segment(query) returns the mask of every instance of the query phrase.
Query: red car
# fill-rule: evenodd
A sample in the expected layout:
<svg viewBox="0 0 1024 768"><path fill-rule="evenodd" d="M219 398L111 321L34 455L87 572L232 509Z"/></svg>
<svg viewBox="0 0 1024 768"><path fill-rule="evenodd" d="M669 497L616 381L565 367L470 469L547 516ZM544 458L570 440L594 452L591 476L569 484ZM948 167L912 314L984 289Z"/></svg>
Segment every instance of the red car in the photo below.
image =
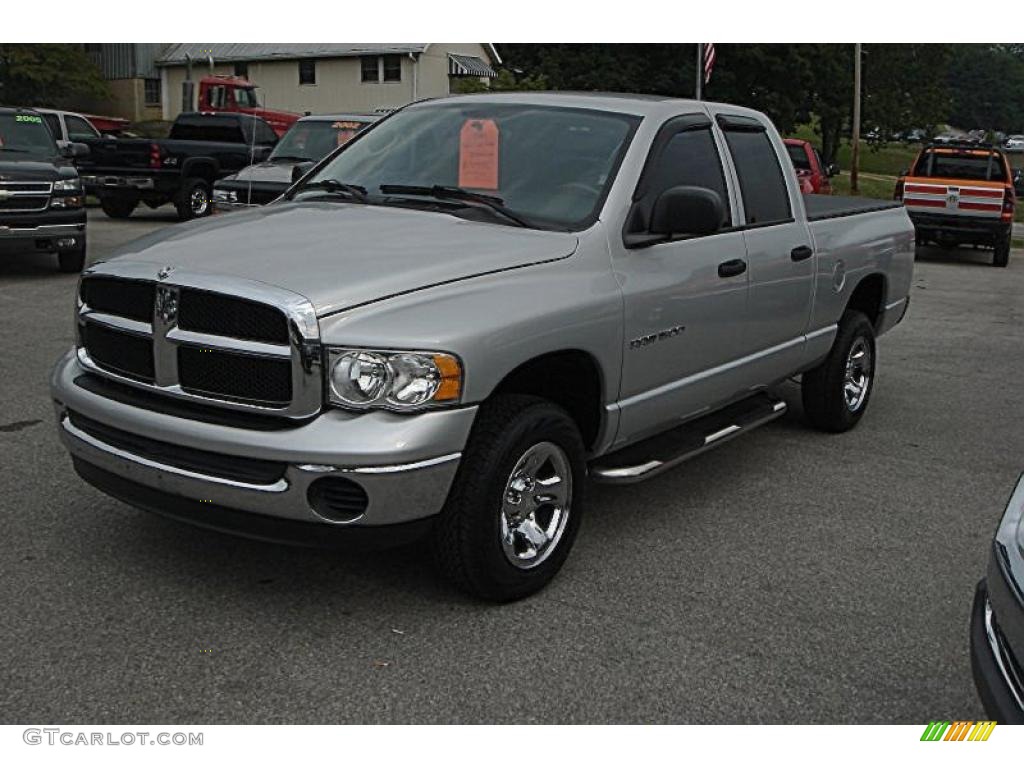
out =
<svg viewBox="0 0 1024 768"><path fill-rule="evenodd" d="M795 168L802 192L806 194L819 194L828 195L832 194L830 178L837 174L838 170L834 164L826 166L822 163L820 156L817 151L811 143L800 139L785 139L784 141L790 158Z"/></svg>

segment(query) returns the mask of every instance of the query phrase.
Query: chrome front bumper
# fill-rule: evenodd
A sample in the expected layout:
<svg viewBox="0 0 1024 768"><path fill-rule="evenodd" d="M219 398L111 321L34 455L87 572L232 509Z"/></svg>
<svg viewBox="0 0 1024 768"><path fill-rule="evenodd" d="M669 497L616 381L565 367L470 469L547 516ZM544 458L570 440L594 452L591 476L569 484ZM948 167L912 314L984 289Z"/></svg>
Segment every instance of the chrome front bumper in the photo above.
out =
<svg viewBox="0 0 1024 768"><path fill-rule="evenodd" d="M20 240L78 236L85 233L85 222L73 224L43 225L32 227L11 227L0 224L0 240Z"/></svg>
<svg viewBox="0 0 1024 768"><path fill-rule="evenodd" d="M395 525L429 517L439 513L446 499L475 416L476 406L407 416L380 412L357 414L331 409L290 429L257 430L204 422L144 409L94 394L75 383L75 379L87 373L72 350L58 362L51 379L51 393L55 404L61 440L75 459L132 482L175 497L286 520L335 526L366 527ZM126 452L78 429L68 418L69 410L116 429L171 444L219 454L286 463L285 475L271 485L257 485L191 471ZM369 500L364 515L344 523L327 520L314 511L306 495L310 485L319 477L341 476L362 486Z"/></svg>

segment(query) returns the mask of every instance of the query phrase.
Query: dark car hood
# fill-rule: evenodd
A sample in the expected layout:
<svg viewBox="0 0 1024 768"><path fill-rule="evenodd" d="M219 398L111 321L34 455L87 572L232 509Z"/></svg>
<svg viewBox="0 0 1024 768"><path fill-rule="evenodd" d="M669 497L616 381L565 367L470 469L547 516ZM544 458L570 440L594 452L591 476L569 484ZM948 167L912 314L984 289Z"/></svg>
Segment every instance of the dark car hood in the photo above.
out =
<svg viewBox="0 0 1024 768"><path fill-rule="evenodd" d="M16 160L17 155L13 153L0 153L0 181L52 181L69 175L73 176L75 172L57 166L57 157L52 161L33 159Z"/></svg>
<svg viewBox="0 0 1024 768"><path fill-rule="evenodd" d="M222 181L233 182L276 183L290 186L292 169L300 161L267 161L248 166L237 173L227 177Z"/></svg>
<svg viewBox="0 0 1024 768"><path fill-rule="evenodd" d="M468 220L444 213L339 202L281 203L170 227L124 246L118 260L152 264L154 272L166 266L197 273L237 276L289 289L310 299L319 316L419 289L490 273L568 257L575 251L578 241L573 233L542 231Z"/></svg>

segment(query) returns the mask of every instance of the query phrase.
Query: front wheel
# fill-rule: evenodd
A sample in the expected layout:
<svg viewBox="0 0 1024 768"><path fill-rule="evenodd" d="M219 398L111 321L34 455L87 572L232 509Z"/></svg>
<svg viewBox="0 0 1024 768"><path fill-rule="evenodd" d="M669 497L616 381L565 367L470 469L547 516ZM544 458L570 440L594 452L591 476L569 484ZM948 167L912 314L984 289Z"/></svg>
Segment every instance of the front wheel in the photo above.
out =
<svg viewBox="0 0 1024 768"><path fill-rule="evenodd" d="M583 513L586 453L577 426L565 411L553 404L535 397L510 395L497 397L482 406L447 501L433 532L433 550L438 567L459 589L479 598L501 603L519 599L539 591L555 576L566 560L578 532Z"/></svg>
<svg viewBox="0 0 1024 768"><path fill-rule="evenodd" d="M86 240L84 235L79 238L80 243L74 250L58 251L58 267L61 272L70 273L76 273L81 272L85 264L86 252Z"/></svg>
<svg viewBox="0 0 1024 768"><path fill-rule="evenodd" d="M129 218L135 209L138 203L138 199L130 196L100 196L100 202L101 208L108 217L116 219L125 219Z"/></svg>
<svg viewBox="0 0 1024 768"><path fill-rule="evenodd" d="M843 432L853 428L860 420L867 407L874 381L875 369L875 337L873 325L864 314L858 311L847 310L841 319L835 340L827 358L817 367L802 376L802 399L806 418L812 426L824 431Z"/></svg>

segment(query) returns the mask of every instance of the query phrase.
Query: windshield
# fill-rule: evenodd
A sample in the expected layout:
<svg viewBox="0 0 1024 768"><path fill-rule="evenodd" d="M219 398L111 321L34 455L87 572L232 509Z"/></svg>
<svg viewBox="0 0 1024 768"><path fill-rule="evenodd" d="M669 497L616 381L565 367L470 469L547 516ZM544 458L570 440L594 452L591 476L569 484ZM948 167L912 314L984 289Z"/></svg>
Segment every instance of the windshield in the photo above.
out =
<svg viewBox="0 0 1024 768"><path fill-rule="evenodd" d="M1003 181L1006 179L1005 168L1000 155L980 152L959 152L947 150L938 150L923 153L916 167L913 175L921 177L947 178L977 180Z"/></svg>
<svg viewBox="0 0 1024 768"><path fill-rule="evenodd" d="M233 89L236 106L244 108L256 108L260 106L254 88L245 88L237 87Z"/></svg>
<svg viewBox="0 0 1024 768"><path fill-rule="evenodd" d="M369 123L357 121L337 121L303 120L294 124L277 145L269 159L295 159L317 161L350 140Z"/></svg>
<svg viewBox="0 0 1024 768"><path fill-rule="evenodd" d="M433 103L409 108L394 114L346 148L307 183L330 179L364 188L372 195L379 193L382 185L459 187L500 199L507 210L545 228L574 229L595 218L640 117L593 110L468 100L456 103Z"/></svg>
<svg viewBox="0 0 1024 768"><path fill-rule="evenodd" d="M12 113L0 113L0 154L26 155L39 158L51 158L58 154L53 138L39 115Z"/></svg>

